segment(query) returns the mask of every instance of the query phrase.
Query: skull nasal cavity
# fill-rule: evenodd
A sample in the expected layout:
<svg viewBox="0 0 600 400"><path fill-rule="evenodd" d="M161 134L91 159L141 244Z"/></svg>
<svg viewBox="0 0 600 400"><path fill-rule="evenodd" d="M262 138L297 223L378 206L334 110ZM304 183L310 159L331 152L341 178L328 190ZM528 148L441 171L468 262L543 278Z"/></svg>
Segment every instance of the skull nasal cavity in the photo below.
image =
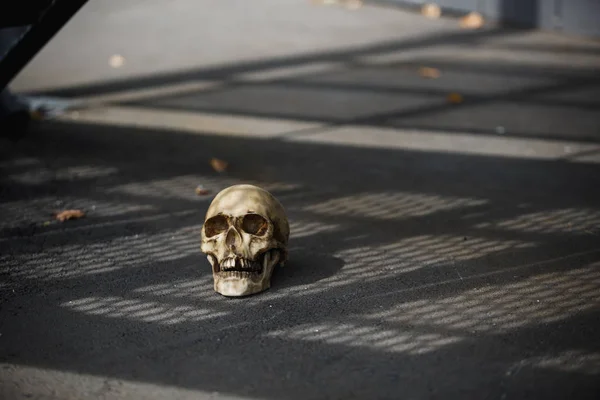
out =
<svg viewBox="0 0 600 400"><path fill-rule="evenodd" d="M234 229L230 229L227 234L225 242L227 247L228 246L234 250L237 244L238 235L236 231Z"/></svg>

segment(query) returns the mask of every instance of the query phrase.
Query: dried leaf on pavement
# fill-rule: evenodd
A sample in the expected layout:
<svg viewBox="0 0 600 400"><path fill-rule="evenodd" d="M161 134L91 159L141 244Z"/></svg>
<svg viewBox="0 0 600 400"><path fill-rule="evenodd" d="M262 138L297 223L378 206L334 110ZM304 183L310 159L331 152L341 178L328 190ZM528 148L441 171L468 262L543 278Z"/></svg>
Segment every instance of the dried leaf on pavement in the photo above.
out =
<svg viewBox="0 0 600 400"><path fill-rule="evenodd" d="M431 79L435 79L439 78L441 74L439 70L435 68L429 67L422 67L420 68L419 69L419 75L425 78Z"/></svg>
<svg viewBox="0 0 600 400"><path fill-rule="evenodd" d="M421 14L427 18L434 19L439 19L442 13L439 5L432 3L427 3L429 4L424 4L421 9Z"/></svg>
<svg viewBox="0 0 600 400"><path fill-rule="evenodd" d="M226 161L215 158L212 158L210 162L213 169L218 172L222 172L226 170L228 166L228 164Z"/></svg>
<svg viewBox="0 0 600 400"><path fill-rule="evenodd" d="M338 0L311 0L311 3L317 5L332 5L338 3Z"/></svg>
<svg viewBox="0 0 600 400"><path fill-rule="evenodd" d="M363 4L361 0L346 0L344 4L346 8L347 8L351 10L356 10L362 7Z"/></svg>
<svg viewBox="0 0 600 400"><path fill-rule="evenodd" d="M484 19L482 15L476 12L472 12L461 18L459 24L461 28L466 29L476 29L481 28L484 24Z"/></svg>
<svg viewBox="0 0 600 400"><path fill-rule="evenodd" d="M205 188L202 185L198 185L195 190L195 193L200 196L210 194L210 190L209 190Z"/></svg>
<svg viewBox="0 0 600 400"><path fill-rule="evenodd" d="M122 67L125 63L125 58L117 53L109 58L109 65L113 68L118 68Z"/></svg>
<svg viewBox="0 0 600 400"><path fill-rule="evenodd" d="M45 119L45 113L41 110L37 109L35 110L31 110L30 112L30 116L32 120L35 120L40 121Z"/></svg>
<svg viewBox="0 0 600 400"><path fill-rule="evenodd" d="M72 210L65 210L57 213L56 215L56 219L62 222L66 221L66 220L83 218L86 215L83 211L75 209L70 209Z"/></svg>
<svg viewBox="0 0 600 400"><path fill-rule="evenodd" d="M450 93L449 95L448 93L447 100L448 102L454 104L459 104L463 102L464 100L463 96L461 94L457 93Z"/></svg>

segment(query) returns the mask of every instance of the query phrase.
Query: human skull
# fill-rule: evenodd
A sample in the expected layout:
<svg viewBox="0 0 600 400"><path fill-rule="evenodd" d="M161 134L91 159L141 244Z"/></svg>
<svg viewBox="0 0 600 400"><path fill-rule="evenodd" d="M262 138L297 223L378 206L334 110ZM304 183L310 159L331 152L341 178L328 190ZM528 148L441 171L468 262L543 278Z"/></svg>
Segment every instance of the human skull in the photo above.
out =
<svg viewBox="0 0 600 400"><path fill-rule="evenodd" d="M274 268L278 263L282 265L287 261L287 245L289 237L289 224L283 207L273 195L264 189L251 185L244 184L231 186L218 193L209 206L201 233L201 251L206 254L212 267L215 291L226 296L243 296L261 292L269 288Z"/></svg>

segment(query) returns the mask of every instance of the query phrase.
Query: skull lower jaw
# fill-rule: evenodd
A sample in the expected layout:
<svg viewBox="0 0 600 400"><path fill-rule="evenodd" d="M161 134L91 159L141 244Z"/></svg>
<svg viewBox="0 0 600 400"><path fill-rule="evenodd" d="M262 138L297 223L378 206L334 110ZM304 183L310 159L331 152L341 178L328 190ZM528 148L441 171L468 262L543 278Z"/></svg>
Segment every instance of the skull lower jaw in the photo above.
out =
<svg viewBox="0 0 600 400"><path fill-rule="evenodd" d="M221 295L231 297L238 297L245 296L261 292L268 289L270 286L269 278L255 283L251 278L215 277L214 282L214 290Z"/></svg>
<svg viewBox="0 0 600 400"><path fill-rule="evenodd" d="M214 290L219 294L230 297L240 297L255 294L266 290L270 288L270 281L274 267L279 262L280 256L278 250L272 250L264 253L261 260L263 268L259 271L240 271L226 270L220 266L217 267L213 266Z"/></svg>

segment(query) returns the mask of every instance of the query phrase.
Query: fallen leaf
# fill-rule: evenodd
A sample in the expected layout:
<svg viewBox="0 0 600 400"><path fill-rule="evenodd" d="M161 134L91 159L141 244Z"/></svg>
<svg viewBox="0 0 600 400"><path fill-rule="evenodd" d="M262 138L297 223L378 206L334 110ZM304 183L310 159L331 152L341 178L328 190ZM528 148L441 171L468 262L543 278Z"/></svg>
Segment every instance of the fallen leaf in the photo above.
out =
<svg viewBox="0 0 600 400"><path fill-rule="evenodd" d="M43 224L43 226L49 226L51 223L51 221L45 221Z"/></svg>
<svg viewBox="0 0 600 400"><path fill-rule="evenodd" d="M464 100L463 96L461 94L457 93L450 93L449 95L448 93L447 100L448 102L454 104L459 104L463 102Z"/></svg>
<svg viewBox="0 0 600 400"><path fill-rule="evenodd" d="M109 58L109 65L113 68L118 68L122 67L125 63L125 59L123 56L116 54Z"/></svg>
<svg viewBox="0 0 600 400"><path fill-rule="evenodd" d="M461 28L466 29L478 29L484 25L484 19L482 15L476 12L472 12L461 18L459 24Z"/></svg>
<svg viewBox="0 0 600 400"><path fill-rule="evenodd" d="M205 188L201 185L198 185L195 190L195 193L200 196L202 195L206 195L210 193L210 190L209 190Z"/></svg>
<svg viewBox="0 0 600 400"><path fill-rule="evenodd" d="M36 121L44 120L45 118L45 114L40 110L34 110L30 111L30 116L32 120L38 120Z"/></svg>
<svg viewBox="0 0 600 400"><path fill-rule="evenodd" d="M434 19L438 19L441 15L442 14L441 9L437 4L431 3L427 3L429 4L424 4L421 9L421 14L427 18Z"/></svg>
<svg viewBox="0 0 600 400"><path fill-rule="evenodd" d="M56 219L62 222L66 221L66 220L83 218L85 215L84 211L73 209L71 210L65 210L56 214Z"/></svg>
<svg viewBox="0 0 600 400"><path fill-rule="evenodd" d="M218 172L222 172L226 170L228 166L228 164L226 161L215 158L212 158L210 162L213 169Z"/></svg>
<svg viewBox="0 0 600 400"><path fill-rule="evenodd" d="M361 0L347 0L344 5L345 5L345 7L351 10L356 10L362 7L363 4Z"/></svg>
<svg viewBox="0 0 600 400"><path fill-rule="evenodd" d="M420 68L419 69L419 73L422 77L430 79L435 79L439 78L441 74L439 70L435 68L427 67L422 67Z"/></svg>
<svg viewBox="0 0 600 400"><path fill-rule="evenodd" d="M311 0L311 3L317 5L332 5L338 3L338 1L336 0Z"/></svg>

